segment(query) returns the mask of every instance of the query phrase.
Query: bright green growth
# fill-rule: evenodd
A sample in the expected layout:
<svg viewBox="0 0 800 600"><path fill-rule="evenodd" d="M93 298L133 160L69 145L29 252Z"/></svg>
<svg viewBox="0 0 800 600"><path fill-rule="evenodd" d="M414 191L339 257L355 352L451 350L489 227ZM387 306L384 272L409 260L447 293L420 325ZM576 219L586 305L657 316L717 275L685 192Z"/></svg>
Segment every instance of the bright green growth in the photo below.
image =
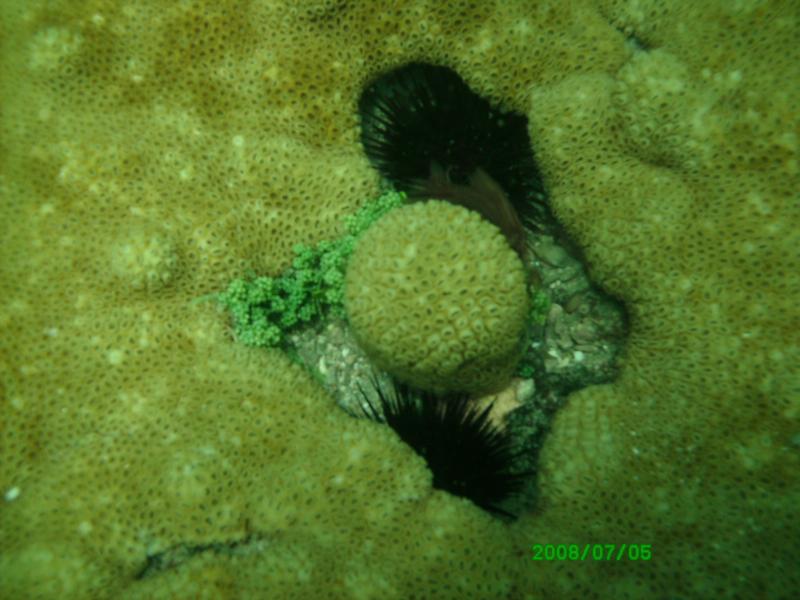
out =
<svg viewBox="0 0 800 600"><path fill-rule="evenodd" d="M373 223L392 209L402 204L405 198L405 194L391 191L370 203L345 220L347 234L338 240L321 242L313 247L301 244L294 247L295 257L290 268L278 277L267 276L234 280L223 293L217 295L216 299L232 313L236 339L248 345L266 347L282 345L288 331L297 326L309 323L328 311L343 316L344 276L347 261L359 236Z"/></svg>
<svg viewBox="0 0 800 600"><path fill-rule="evenodd" d="M540 290L535 291L531 290L531 301L529 317L530 323L538 325L542 325L546 322L552 303L548 295Z"/></svg>
<svg viewBox="0 0 800 600"><path fill-rule="evenodd" d="M550 299L544 292L538 290L531 293L531 301L528 319L528 330L529 334L524 353L517 367L516 374L517 376L528 379L533 377L535 372L535 365L537 361L540 350L538 347L540 340L536 337L530 335L531 329L536 329L545 323L552 303Z"/></svg>

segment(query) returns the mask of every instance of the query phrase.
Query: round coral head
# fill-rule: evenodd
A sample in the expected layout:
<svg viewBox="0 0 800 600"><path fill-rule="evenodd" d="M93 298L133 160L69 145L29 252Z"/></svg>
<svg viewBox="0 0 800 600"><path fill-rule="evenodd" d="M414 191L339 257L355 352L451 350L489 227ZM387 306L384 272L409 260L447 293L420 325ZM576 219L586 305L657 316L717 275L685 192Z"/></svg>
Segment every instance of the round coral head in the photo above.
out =
<svg viewBox="0 0 800 600"><path fill-rule="evenodd" d="M528 308L525 273L522 263L499 229L473 211L442 201L428 201L399 208L382 218L361 237L348 265L345 289L345 308L356 338L374 362L397 378L418 388L440 392L457 391L480 393L495 391L508 381L519 357Z"/></svg>

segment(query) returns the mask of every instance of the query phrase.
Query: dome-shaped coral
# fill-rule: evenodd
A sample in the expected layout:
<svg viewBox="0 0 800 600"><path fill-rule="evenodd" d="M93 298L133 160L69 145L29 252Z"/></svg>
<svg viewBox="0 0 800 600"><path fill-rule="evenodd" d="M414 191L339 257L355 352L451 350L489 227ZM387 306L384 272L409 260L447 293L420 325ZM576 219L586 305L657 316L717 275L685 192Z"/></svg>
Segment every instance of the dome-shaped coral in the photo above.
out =
<svg viewBox="0 0 800 600"><path fill-rule="evenodd" d="M416 387L441 391L487 392L498 388L510 376L518 356L528 308L528 302L523 265L498 228L481 218L477 213L446 202L432 200L396 209L380 220L362 236L350 260L346 278L345 307L357 339L378 366Z"/></svg>

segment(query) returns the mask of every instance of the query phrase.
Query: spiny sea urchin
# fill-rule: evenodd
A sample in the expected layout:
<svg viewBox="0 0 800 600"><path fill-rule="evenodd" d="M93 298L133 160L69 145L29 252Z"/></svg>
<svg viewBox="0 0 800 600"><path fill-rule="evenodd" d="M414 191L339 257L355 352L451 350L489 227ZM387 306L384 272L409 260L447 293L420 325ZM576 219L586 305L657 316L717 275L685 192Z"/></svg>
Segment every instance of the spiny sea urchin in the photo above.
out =
<svg viewBox="0 0 800 600"><path fill-rule="evenodd" d="M517 113L499 110L472 91L456 72L446 67L420 63L412 63L383 74L367 85L359 101L362 145L374 167L400 190L407 192L411 198L436 198L453 202L479 212L503 231L518 252L525 240L519 215L530 223L541 223L549 219L542 180L534 159L528 134L526 117Z"/></svg>
<svg viewBox="0 0 800 600"><path fill-rule="evenodd" d="M396 384L389 394L375 381L379 407L370 401L368 393L361 391L367 403L366 415L376 421L385 422L410 446L425 459L433 475L433 487L468 499L485 510L508 517L515 516L498 506L505 500L520 491L529 472L514 472L513 465L517 457L510 433L493 424L489 418L492 404L481 410L473 406L468 396L461 394L441 396L414 390L403 384Z"/></svg>

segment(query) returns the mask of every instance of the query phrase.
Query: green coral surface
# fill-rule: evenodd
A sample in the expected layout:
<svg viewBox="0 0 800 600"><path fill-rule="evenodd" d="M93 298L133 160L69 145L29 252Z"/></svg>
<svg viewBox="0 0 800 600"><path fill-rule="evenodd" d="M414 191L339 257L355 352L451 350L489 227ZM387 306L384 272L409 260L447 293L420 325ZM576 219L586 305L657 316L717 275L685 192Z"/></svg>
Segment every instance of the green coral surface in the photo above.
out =
<svg viewBox="0 0 800 600"><path fill-rule="evenodd" d="M800 203L800 17L797 0L577 0L558 2L487 1L193 0L4 0L0 8L0 597L58 599L214 599L452 600L793 598L800 587L800 310ZM300 270L319 266L318 243L343 235L343 218L380 193L380 181L360 145L357 106L366 82L415 60L454 68L475 92L504 109L523 112L553 213L579 248L594 283L624 303L630 321L616 379L574 391L556 412L537 456L537 505L512 524L494 519L467 501L433 489L425 463L386 427L351 417L281 348L253 348L232 339L230 312L197 300L257 273L275 279L252 293L259 306L290 303L297 323L340 295L338 261L327 283L307 274L286 288L274 283L292 268L297 244L307 247ZM650 545L652 560L534 560L533 546ZM254 341L273 342L285 334L277 310L265 314ZM231 294L242 307L253 306L241 285Z"/></svg>

